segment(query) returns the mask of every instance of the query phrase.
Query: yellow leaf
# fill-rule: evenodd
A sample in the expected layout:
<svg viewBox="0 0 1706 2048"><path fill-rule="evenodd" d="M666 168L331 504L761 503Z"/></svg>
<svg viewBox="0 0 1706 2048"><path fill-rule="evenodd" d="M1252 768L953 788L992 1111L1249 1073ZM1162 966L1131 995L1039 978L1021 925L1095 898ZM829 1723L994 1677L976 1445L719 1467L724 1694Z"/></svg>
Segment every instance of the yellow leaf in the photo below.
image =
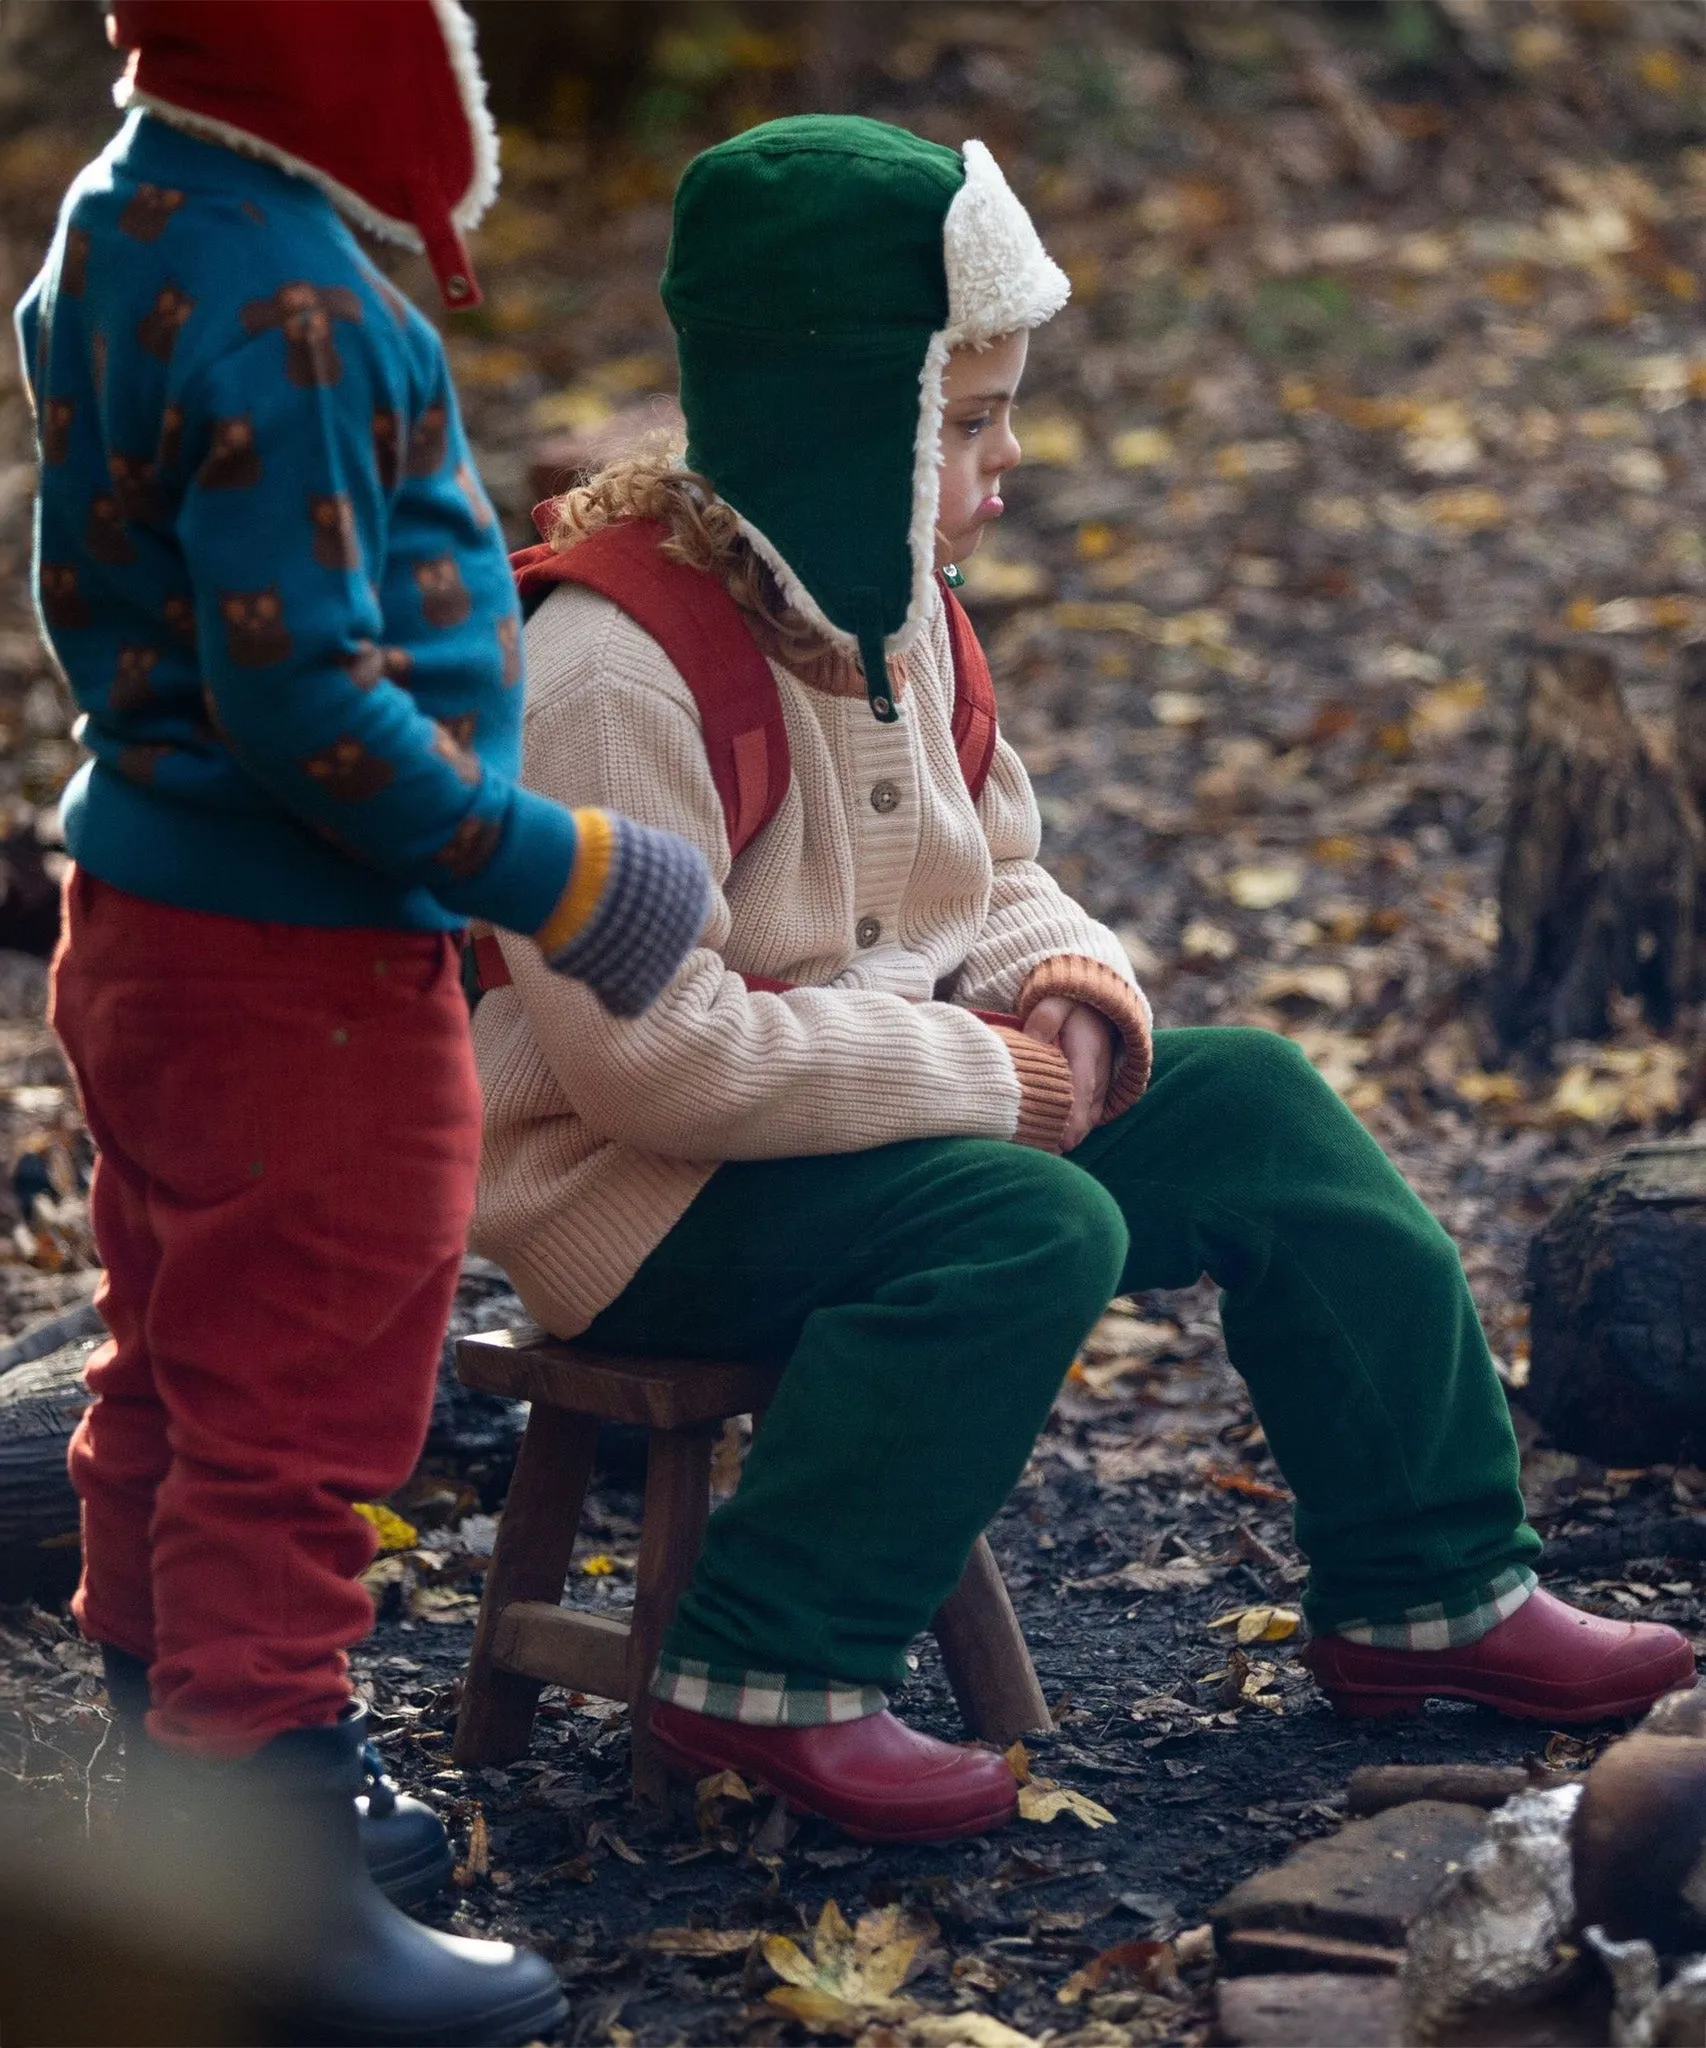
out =
<svg viewBox="0 0 1706 2048"><path fill-rule="evenodd" d="M1294 442L1283 438L1226 445L1213 453L1212 466L1216 475L1230 482L1253 477L1287 473L1298 465L1302 453Z"/></svg>
<svg viewBox="0 0 1706 2048"><path fill-rule="evenodd" d="M744 1779L738 1772L726 1770L699 1780L696 1786L696 1798L701 1803L722 1799L733 1799L751 1804L754 1796Z"/></svg>
<svg viewBox="0 0 1706 2048"><path fill-rule="evenodd" d="M614 408L603 394L586 386L579 386L541 397L532 408L533 424L541 430L585 430L601 426L613 417Z"/></svg>
<svg viewBox="0 0 1706 2048"><path fill-rule="evenodd" d="M1565 625L1572 631L1584 632L1593 630L1598 608L1594 599L1584 595L1579 595L1569 601L1565 609Z"/></svg>
<svg viewBox="0 0 1706 2048"><path fill-rule="evenodd" d="M608 1576L615 1572L616 1566L614 1559L606 1554L595 1554L583 1560L580 1569L583 1575L594 1577Z"/></svg>
<svg viewBox="0 0 1706 2048"><path fill-rule="evenodd" d="M1237 907L1255 910L1271 909L1292 899L1301 887L1303 878L1301 870L1287 863L1269 866L1248 865L1231 869L1226 878L1226 894Z"/></svg>
<svg viewBox="0 0 1706 2048"><path fill-rule="evenodd" d="M1020 422L1019 433L1026 460L1033 464L1072 467L1084 459L1085 439L1082 428L1076 421L1065 415L1052 415Z"/></svg>
<svg viewBox="0 0 1706 2048"><path fill-rule="evenodd" d="M1428 522L1437 527L1467 532L1483 530L1501 524L1506 516L1506 503L1498 492L1478 487L1466 487L1460 489L1432 492L1422 500L1422 511Z"/></svg>
<svg viewBox="0 0 1706 2048"><path fill-rule="evenodd" d="M412 1549L419 1540L417 1528L383 1504L359 1502L353 1504L355 1512L376 1530L381 1553Z"/></svg>
<svg viewBox="0 0 1706 2048"><path fill-rule="evenodd" d="M1151 711L1157 723L1165 727L1180 728L1200 724L1208 715L1208 705L1205 699L1193 693L1179 691L1159 690L1151 697Z"/></svg>
<svg viewBox="0 0 1706 2048"><path fill-rule="evenodd" d="M766 1995L766 2003L814 2031L826 2031L853 2037L864 2031L868 2014L863 2014L850 2004L814 1986L789 1984L770 1990Z"/></svg>
<svg viewBox="0 0 1706 2048"><path fill-rule="evenodd" d="M750 1948L760 1938L756 1929L720 1930L676 1927L651 1929L639 1945L650 1952L688 1956L719 1956L740 1953Z"/></svg>
<svg viewBox="0 0 1706 2048"><path fill-rule="evenodd" d="M1162 428L1140 427L1116 435L1110 443L1109 453L1116 466L1127 469L1137 469L1166 466L1172 462L1175 450L1171 437Z"/></svg>
<svg viewBox="0 0 1706 2048"><path fill-rule="evenodd" d="M1035 563L1004 558L991 552L986 546L960 565L966 594L971 598L1000 602L1020 602L1045 595L1049 586L1048 572Z"/></svg>
<svg viewBox="0 0 1706 2048"><path fill-rule="evenodd" d="M1236 1641L1240 1646L1259 1641L1270 1642L1284 1641L1295 1635L1302 1623L1298 1611L1283 1607L1256 1606L1235 1611L1219 1617L1208 1625L1214 1629L1234 1628Z"/></svg>
<svg viewBox="0 0 1706 2048"><path fill-rule="evenodd" d="M1337 964L1324 963L1270 971L1256 990L1258 1000L1267 1002L1293 1000L1317 1004L1329 1010L1342 1010L1349 1007L1352 999L1351 977L1347 969Z"/></svg>
<svg viewBox="0 0 1706 2048"><path fill-rule="evenodd" d="M764 1937L762 1948L765 1961L776 1975L789 1984L804 1987L815 1984L817 1972L812 1962L790 1937L779 1935Z"/></svg>
<svg viewBox="0 0 1706 2048"><path fill-rule="evenodd" d="M1076 537L1076 552L1082 560L1099 560L1111 554L1118 544L1119 536L1116 529L1103 521L1093 520L1080 524Z"/></svg>
<svg viewBox="0 0 1706 2048"><path fill-rule="evenodd" d="M1004 1758L1018 1784L1024 1785L1031 1781L1030 1756L1022 1740L1016 1740L1004 1754Z"/></svg>
<svg viewBox="0 0 1706 2048"><path fill-rule="evenodd" d="M1093 1829L1116 1823L1116 1817L1107 1809L1077 1791L1033 1779L1019 1788L1018 1808L1021 1819L1047 1825L1063 1812L1070 1813Z"/></svg>
<svg viewBox="0 0 1706 2048"><path fill-rule="evenodd" d="M1637 61L1637 70L1643 84L1654 91L1667 96L1673 96L1682 90L1686 76L1682 62L1674 50L1663 45L1643 51Z"/></svg>
<svg viewBox="0 0 1706 2048"><path fill-rule="evenodd" d="M1238 949L1237 936L1223 927L1201 918L1188 922L1181 936L1180 949L1182 957L1189 960L1226 960L1234 957Z"/></svg>
<svg viewBox="0 0 1706 2048"><path fill-rule="evenodd" d="M1415 704L1411 717L1411 730L1420 737L1447 739L1456 737L1470 726L1486 703L1486 687L1478 676L1469 675L1444 683L1424 694Z"/></svg>

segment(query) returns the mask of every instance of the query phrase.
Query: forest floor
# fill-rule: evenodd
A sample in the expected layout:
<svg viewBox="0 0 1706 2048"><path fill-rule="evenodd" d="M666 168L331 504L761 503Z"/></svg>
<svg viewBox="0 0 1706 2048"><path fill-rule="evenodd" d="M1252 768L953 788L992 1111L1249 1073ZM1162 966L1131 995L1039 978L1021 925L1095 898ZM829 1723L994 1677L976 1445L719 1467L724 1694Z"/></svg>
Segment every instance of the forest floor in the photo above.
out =
<svg viewBox="0 0 1706 2048"><path fill-rule="evenodd" d="M1547 1536L1604 1536L1599 1567L1548 1581L1595 1610L1674 1621L1706 1649L1706 1588L1695 1565L1620 1557L1619 1529L1706 1505L1706 1470L1609 1471L1548 1447L1524 1416L1526 1245L1570 1184L1636 1137L1688 1132L1701 1114L1698 1018L1658 1034L1631 1010L1607 1040L1515 1059L1485 1023L1508 743L1531 646L1577 635L1611 651L1631 706L1662 738L1679 647L1706 626L1706 361L1706 53L1691 9L1508 6L1460 47L1434 9L882 7L841 63L841 102L952 141L980 134L1006 163L1075 284L1073 306L1035 339L1008 517L968 581L1010 733L1035 775L1053 870L1124 937L1164 1023L1258 1023L1293 1035L1404 1169L1459 1244L1519 1420L1532 1512ZM398 1776L445 1811L464 1863L441 1923L519 1932L556 1960L575 1999L574 2040L796 2039L756 1938L901 1905L921 1943L907 1997L1095 2045L1204 2038L1203 1965L1170 1997L1130 1982L1080 1990L1072 1975L1102 1950L1195 1928L1228 1884L1338 1820L1346 1775L1360 1762L1513 1759L1547 1747L1551 1733L1439 1706L1414 1723L1360 1728L1335 1721L1295 1660L1298 1562L1284 1487L1222 1348L1208 1290L1119 1305L1088 1346L993 1537L1060 1725L1033 1765L1103 1808L936 1849L871 1850L735 1800L647 1829L625 1804L622 1711L549 1693L530 1759L505 1771L451 1769L447 1737L504 1460L439 1450L398 1506L419 1539L394 1555L380 1628L356 1659ZM672 172L691 141L822 92L822 59L704 7L658 58L649 117L675 126L610 142L573 126L506 138L506 192L476 248L489 303L451 344L486 480L518 541L531 503L588 452L668 413L672 354L656 294ZM40 1009L40 970L13 956L0 976L0 1139L23 1201L0 1216L0 1316L9 1331L87 1294L94 1277L78 1185L87 1145ZM0 1771L31 1826L105 1811L113 1790L100 1692L47 1573L32 1600L0 1612ZM0 378L0 825L44 834L74 750L24 595L31 457L24 401ZM60 189L102 130L94 100L42 126L27 94L0 105L0 287L15 296L40 258ZM638 1500L619 1467L596 1487L572 1576L578 1600L619 1608L633 1570ZM930 1642L899 1710L941 1734L958 1725ZM1280 1611L1243 1666L1218 1621L1256 1606Z"/></svg>

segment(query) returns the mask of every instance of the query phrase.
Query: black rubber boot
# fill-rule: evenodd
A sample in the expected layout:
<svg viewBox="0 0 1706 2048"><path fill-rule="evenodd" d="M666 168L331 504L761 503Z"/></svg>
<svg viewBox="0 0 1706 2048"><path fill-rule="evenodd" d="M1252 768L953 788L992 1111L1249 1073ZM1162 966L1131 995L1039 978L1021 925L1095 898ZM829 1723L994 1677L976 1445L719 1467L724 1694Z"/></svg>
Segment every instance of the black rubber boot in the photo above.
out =
<svg viewBox="0 0 1706 2048"><path fill-rule="evenodd" d="M357 1705L332 1727L297 1730L277 1737L251 1758L231 1763L186 1758L157 1747L148 1796L171 1809L171 1824L155 1830L148 1848L156 1881L196 1896L198 1917L209 1928L215 1966L257 1999L282 2038L301 2043L382 2048L504 2048L554 2034L568 2011L555 1973L542 1957L503 1943L462 1939L422 1927L394 1907L374 1885L361 1851L355 1801L365 1784L366 1711Z"/></svg>
<svg viewBox="0 0 1706 2048"><path fill-rule="evenodd" d="M376 1885L398 1906L408 1908L424 1904L442 1889L453 1867L453 1853L441 1821L426 1804L400 1791L385 1772L375 1743L367 1743L363 1757L367 1788L355 1800L362 1853ZM140 1659L108 1645L100 1646L110 1703L124 1740L131 1772L141 1771L148 1741L143 1721L150 1704L147 1668Z"/></svg>

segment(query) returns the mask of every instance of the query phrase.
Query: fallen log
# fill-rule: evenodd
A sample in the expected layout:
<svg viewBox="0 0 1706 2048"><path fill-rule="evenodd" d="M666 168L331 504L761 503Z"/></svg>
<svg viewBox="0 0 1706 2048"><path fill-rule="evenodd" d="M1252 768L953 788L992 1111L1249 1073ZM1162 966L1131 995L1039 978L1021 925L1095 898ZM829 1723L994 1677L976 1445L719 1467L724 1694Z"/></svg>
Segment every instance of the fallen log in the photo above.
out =
<svg viewBox="0 0 1706 2048"><path fill-rule="evenodd" d="M1522 1765L1407 1765L1363 1766L1353 1771L1347 1785L1348 1812L1361 1818L1420 1800L1435 1800L1490 1809L1519 1794L1562 1781L1555 1773L1531 1771Z"/></svg>
<svg viewBox="0 0 1706 2048"><path fill-rule="evenodd" d="M1706 1447L1706 1375L1700 1371L1696 1333L1706 1325L1706 1143L1681 1140L1636 1146L1580 1183L1534 1239L1527 1264L1531 1314L1531 1365L1523 1401L1560 1448L1590 1455L1603 1464L1628 1466L1684 1462ZM1680 1530L1663 1540L1684 1555Z"/></svg>
<svg viewBox="0 0 1706 2048"><path fill-rule="evenodd" d="M46 1356L13 1367L0 1378L0 1554L77 1536L78 1505L65 1468L68 1441L87 1403L82 1378L84 1364L101 1339L91 1334L60 1346Z"/></svg>

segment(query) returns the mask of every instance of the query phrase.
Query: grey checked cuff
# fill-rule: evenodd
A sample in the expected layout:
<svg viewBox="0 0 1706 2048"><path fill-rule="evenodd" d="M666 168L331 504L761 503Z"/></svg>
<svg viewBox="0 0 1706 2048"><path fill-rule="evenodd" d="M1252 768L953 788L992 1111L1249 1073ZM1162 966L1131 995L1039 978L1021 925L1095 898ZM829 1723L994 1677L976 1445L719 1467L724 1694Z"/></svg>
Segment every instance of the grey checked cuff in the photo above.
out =
<svg viewBox="0 0 1706 2048"><path fill-rule="evenodd" d="M1442 1651L1471 1645L1517 1611L1538 1587L1536 1572L1525 1566L1512 1566L1485 1585L1469 1589L1453 1600L1416 1607L1389 1621L1374 1623L1356 1621L1332 1632L1354 1643L1389 1650Z"/></svg>
<svg viewBox="0 0 1706 2048"><path fill-rule="evenodd" d="M706 864L697 849L673 832L642 826L619 814L611 814L614 836L609 874L599 899L585 925L547 962L554 971L585 982L613 1016L632 1017L641 1014L669 983L699 939L713 906L713 890Z"/></svg>
<svg viewBox="0 0 1706 2048"><path fill-rule="evenodd" d="M651 1696L690 1711L759 1727L810 1727L849 1722L881 1712L889 1705L886 1694L879 1688L791 1678L787 1674L722 1667L666 1654L661 1657L650 1687Z"/></svg>

